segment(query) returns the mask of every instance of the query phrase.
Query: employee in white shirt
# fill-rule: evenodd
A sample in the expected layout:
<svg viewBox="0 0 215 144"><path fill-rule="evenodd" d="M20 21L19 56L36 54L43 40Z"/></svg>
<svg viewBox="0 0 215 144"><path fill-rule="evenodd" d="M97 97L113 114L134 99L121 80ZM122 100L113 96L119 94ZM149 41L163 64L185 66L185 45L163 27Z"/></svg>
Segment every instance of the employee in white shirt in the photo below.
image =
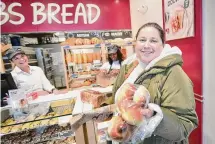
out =
<svg viewBox="0 0 215 144"><path fill-rule="evenodd" d="M34 66L29 66L28 61L29 61L27 56L26 56L25 52L20 49L15 49L17 50L11 49L6 53L9 59L14 63L15 67L11 73L16 84L18 88L28 90L29 93L34 92L38 92L38 95L42 95L50 93L54 93L57 94L58 92L58 91L49 81L46 77L43 71L40 67Z"/></svg>
<svg viewBox="0 0 215 144"><path fill-rule="evenodd" d="M108 53L108 62L104 63L100 69L100 71L106 71L108 73L112 71L112 72L117 71L119 71L120 68L123 60L123 56L120 50L120 47L116 45L112 45L107 47Z"/></svg>

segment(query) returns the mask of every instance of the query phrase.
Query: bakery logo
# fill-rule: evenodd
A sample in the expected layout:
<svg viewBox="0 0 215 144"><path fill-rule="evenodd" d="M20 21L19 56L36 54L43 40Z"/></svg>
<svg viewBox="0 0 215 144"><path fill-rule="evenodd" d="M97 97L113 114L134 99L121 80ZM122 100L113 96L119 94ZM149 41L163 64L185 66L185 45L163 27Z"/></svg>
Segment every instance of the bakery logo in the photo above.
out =
<svg viewBox="0 0 215 144"><path fill-rule="evenodd" d="M63 24L77 24L80 22L78 21L83 21L84 24L92 24L96 22L99 19L100 15L100 9L97 5L93 4L88 4L78 3L77 5L71 4L62 4L62 6L56 3L49 3L44 5L44 4L39 2L35 2L31 4L33 15L30 17L33 18L32 23L34 25L38 25L42 24L46 21L50 24L54 23ZM15 2L11 3L8 5L1 1L0 3L1 9L1 14L0 12L1 18L0 25L3 25L8 22L14 25L19 25L24 23L26 19L25 15L17 11L18 9L26 7L26 5L24 6L23 7L21 3ZM75 12L73 13L71 12L72 8ZM92 13L93 11L93 15L92 17Z"/></svg>

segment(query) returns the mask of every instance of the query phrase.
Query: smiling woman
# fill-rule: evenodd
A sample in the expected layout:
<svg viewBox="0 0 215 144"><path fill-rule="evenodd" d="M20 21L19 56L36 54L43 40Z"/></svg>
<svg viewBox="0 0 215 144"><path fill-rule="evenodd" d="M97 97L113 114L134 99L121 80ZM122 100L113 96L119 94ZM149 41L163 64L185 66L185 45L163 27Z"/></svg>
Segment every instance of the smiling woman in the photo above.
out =
<svg viewBox="0 0 215 144"><path fill-rule="evenodd" d="M156 23L148 23L139 28L136 37L136 41L135 50L136 56L133 60L133 62L125 63L121 66L120 72L114 84L113 90L113 94L117 100L117 98L115 94L118 93L123 85L127 83L131 83L145 86L148 90L150 94L150 103L156 104L161 110L163 114L163 119L157 127L153 133L153 135L145 139L141 144L166 144L179 143L188 144L188 138L191 132L197 127L198 123L198 119L195 110L195 102L194 98L193 85L191 81L181 67L183 63L181 50L177 47L171 47L167 44L165 44L164 37L164 32L162 28ZM147 108L142 111L143 118L144 116L151 117L157 116L156 109L151 108Z"/></svg>
<svg viewBox="0 0 215 144"><path fill-rule="evenodd" d="M136 49L137 56L142 62L147 63L148 63L154 59L159 56L163 48L164 44L164 33L162 29L159 25L151 23L149 23L147 24L142 26L138 31L136 37L136 45L135 49Z"/></svg>
<svg viewBox="0 0 215 144"><path fill-rule="evenodd" d="M57 94L58 92L52 84L51 86L51 84L46 77L43 71L40 67L34 66L29 66L29 62L28 57L24 54L26 53L19 48L17 49L9 49L6 53L7 56L15 66L15 67L11 73L15 82L17 87L24 90L29 94L32 94L32 92L37 92L38 95L45 95L50 93L54 93Z"/></svg>

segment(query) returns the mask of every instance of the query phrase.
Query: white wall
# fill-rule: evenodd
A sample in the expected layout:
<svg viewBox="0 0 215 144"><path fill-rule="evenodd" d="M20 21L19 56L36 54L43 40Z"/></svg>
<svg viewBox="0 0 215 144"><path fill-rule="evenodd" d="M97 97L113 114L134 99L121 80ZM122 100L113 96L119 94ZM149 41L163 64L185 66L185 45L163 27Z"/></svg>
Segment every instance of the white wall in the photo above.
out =
<svg viewBox="0 0 215 144"><path fill-rule="evenodd" d="M203 4L203 55L203 94L204 98L203 111L203 144L215 144L215 43L214 45L215 35L214 37L215 32L214 28L215 24L215 16L214 18L215 10L215 0L202 0Z"/></svg>
<svg viewBox="0 0 215 144"><path fill-rule="evenodd" d="M130 8L131 20L132 32L133 38L135 37L136 33L139 28L140 27L144 24L148 22L156 22L161 26L163 27L162 9L162 0L130 0ZM142 5L143 5L149 8L145 14L138 12L138 7L142 13L146 9L142 9Z"/></svg>

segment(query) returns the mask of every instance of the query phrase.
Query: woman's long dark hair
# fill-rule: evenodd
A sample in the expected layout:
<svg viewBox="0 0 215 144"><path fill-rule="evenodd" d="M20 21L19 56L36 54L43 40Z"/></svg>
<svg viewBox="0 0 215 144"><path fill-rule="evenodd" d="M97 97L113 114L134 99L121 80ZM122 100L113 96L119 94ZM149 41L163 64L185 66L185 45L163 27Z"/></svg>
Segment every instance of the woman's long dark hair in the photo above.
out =
<svg viewBox="0 0 215 144"><path fill-rule="evenodd" d="M118 48L117 53L116 51L117 55L117 59L119 60L120 67L123 60L123 56L120 50L121 48L119 46L115 45L114 46ZM109 53L108 55L108 59L110 66L109 72L110 71L112 67L113 61L110 57Z"/></svg>
<svg viewBox="0 0 215 144"><path fill-rule="evenodd" d="M120 66L123 60L123 56L119 48L117 51L117 59L119 60ZM109 53L108 56L108 60L110 65L112 65L113 61L110 57Z"/></svg>

